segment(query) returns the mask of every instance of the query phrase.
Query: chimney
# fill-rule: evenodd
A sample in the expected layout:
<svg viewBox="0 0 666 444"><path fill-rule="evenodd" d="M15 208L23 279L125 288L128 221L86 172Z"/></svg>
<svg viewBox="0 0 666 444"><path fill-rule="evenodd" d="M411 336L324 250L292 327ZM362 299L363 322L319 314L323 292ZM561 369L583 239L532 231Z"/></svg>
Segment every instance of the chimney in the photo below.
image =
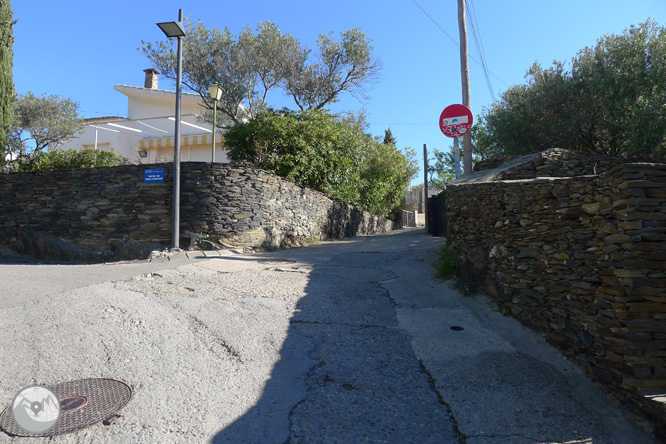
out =
<svg viewBox="0 0 666 444"><path fill-rule="evenodd" d="M159 72L154 68L144 69L145 77L144 88L158 90L158 76Z"/></svg>

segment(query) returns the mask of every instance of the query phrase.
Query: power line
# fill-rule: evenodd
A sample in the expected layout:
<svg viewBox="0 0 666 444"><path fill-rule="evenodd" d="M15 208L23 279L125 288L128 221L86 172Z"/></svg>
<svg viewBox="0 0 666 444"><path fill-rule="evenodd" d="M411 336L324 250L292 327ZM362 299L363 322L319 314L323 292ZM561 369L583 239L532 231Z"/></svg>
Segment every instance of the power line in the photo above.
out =
<svg viewBox="0 0 666 444"><path fill-rule="evenodd" d="M411 122L367 122L369 126L370 125L386 125L405 126L432 126L432 122L417 123Z"/></svg>
<svg viewBox="0 0 666 444"><path fill-rule="evenodd" d="M479 57L481 61L482 68L488 90L493 101L496 101L496 98L489 75L489 71L481 38L480 31L476 17L475 10L472 0L467 0L465 3L467 13L470 18L470 23L472 30L473 36Z"/></svg>
<svg viewBox="0 0 666 444"><path fill-rule="evenodd" d="M415 1L417 0L411 0L435 25L438 28L457 46L460 47L460 44L443 29L436 20L425 11L422 6ZM496 75L489 71L487 72L508 87L511 86ZM471 59L483 68L483 64L475 58L470 56Z"/></svg>
<svg viewBox="0 0 666 444"><path fill-rule="evenodd" d="M453 43L459 46L459 43L444 30L427 12L414 0L412 0L415 5L436 25Z"/></svg>

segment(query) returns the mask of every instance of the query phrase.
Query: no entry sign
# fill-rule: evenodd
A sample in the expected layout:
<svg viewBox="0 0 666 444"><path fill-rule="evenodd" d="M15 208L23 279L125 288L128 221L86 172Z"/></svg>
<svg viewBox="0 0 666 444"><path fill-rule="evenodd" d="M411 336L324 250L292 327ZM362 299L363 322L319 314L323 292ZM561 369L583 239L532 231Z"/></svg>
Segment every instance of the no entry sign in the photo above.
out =
<svg viewBox="0 0 666 444"><path fill-rule="evenodd" d="M473 122L473 117L470 109L463 105L457 104L446 107L441 114L439 120L440 129L445 136L454 138L463 136L465 134L471 129Z"/></svg>

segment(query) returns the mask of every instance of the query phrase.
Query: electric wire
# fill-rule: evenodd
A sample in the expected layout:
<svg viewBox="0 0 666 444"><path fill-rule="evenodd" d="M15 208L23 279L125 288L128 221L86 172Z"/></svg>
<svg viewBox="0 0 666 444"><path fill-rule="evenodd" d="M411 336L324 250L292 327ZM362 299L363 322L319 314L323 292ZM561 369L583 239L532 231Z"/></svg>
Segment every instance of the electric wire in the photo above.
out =
<svg viewBox="0 0 666 444"><path fill-rule="evenodd" d="M477 50L482 63L482 67L487 87L491 97L496 102L496 97L490 77L487 60L483 43L481 38L481 34L476 17L474 6L472 0L469 0L467 9L471 19L470 21Z"/></svg>
<svg viewBox="0 0 666 444"><path fill-rule="evenodd" d="M460 47L460 43L448 34L443 28L420 4L415 1L417 0L411 0L435 25L441 31L457 46ZM488 73L505 85L509 88L510 85L493 73L488 70ZM475 58L476 57L469 56L474 62L483 67L482 63Z"/></svg>
<svg viewBox="0 0 666 444"><path fill-rule="evenodd" d="M477 21L475 8L474 4L472 0L468 0L470 1L465 5L469 4L471 7L474 24L479 34L479 39L481 51L483 55L484 61L486 58L485 53L485 49L483 43L483 42L480 37L480 30L478 25L478 21ZM487 63L486 61L486 65L487 67Z"/></svg>
<svg viewBox="0 0 666 444"><path fill-rule="evenodd" d="M465 3L465 8L470 19L469 21L478 55L481 61L481 65L488 90L493 101L496 101L496 98L489 75L489 71L481 38L480 31L476 17L474 6L472 0L467 0Z"/></svg>
<svg viewBox="0 0 666 444"><path fill-rule="evenodd" d="M436 25L453 43L459 46L459 43L444 30L427 12L414 0L412 0L415 5Z"/></svg>

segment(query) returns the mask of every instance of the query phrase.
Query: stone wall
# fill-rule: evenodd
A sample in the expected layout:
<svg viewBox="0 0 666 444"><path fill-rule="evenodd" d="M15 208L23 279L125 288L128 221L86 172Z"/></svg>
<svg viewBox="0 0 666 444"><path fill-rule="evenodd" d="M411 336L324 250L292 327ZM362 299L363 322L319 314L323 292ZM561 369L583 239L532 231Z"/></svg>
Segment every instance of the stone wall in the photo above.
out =
<svg viewBox="0 0 666 444"><path fill-rule="evenodd" d="M151 249L168 247L171 236L172 164L159 164L22 173L0 174L0 242L26 252L44 256L55 238L63 242L56 248L58 255L89 260L116 257L132 258L145 257ZM236 248L249 247L277 248L316 240L377 233L395 228L393 222L358 210L342 202L251 167L199 162L181 163L181 247L219 246ZM144 171L149 168L165 168L164 183L144 183Z"/></svg>
<svg viewBox="0 0 666 444"><path fill-rule="evenodd" d="M450 182L447 192L448 240L463 253L477 276L485 276L484 289L496 299L501 308L528 326L544 334L547 340L575 360L594 378L607 384L632 407L661 426L666 428L666 414L662 404L642 395L666 392L666 200L666 164L621 164L613 167L597 162L597 167L607 171L601 175L563 178L534 178L539 169L532 168L532 179L455 184ZM588 173L595 163L578 164ZM565 163L560 168L573 169Z"/></svg>
<svg viewBox="0 0 666 444"><path fill-rule="evenodd" d="M605 172L620 164L632 162L634 160L618 157L612 157L580 153L558 148L553 148L530 156L529 161L501 173L497 178L498 180L527 179L538 177L573 177L587 175L597 175Z"/></svg>
<svg viewBox="0 0 666 444"><path fill-rule="evenodd" d="M398 228L397 224L387 219L361 211L339 200L331 199L323 194L297 185L262 170L245 166L237 166L202 163L188 163L183 165L181 212L181 231L191 239L205 238L229 247L253 247L278 248L315 240L374 234Z"/></svg>
<svg viewBox="0 0 666 444"><path fill-rule="evenodd" d="M620 164L627 163L641 163L641 159L631 159L620 157L612 157L575 152L559 148L554 148L541 152L522 156L508 155L477 162L474 166L474 172L491 170L502 166L515 159L521 161L516 165L500 172L495 176L495 180L505 180L528 179L538 177L570 177L601 174Z"/></svg>
<svg viewBox="0 0 666 444"><path fill-rule="evenodd" d="M497 156L490 159L483 160L475 162L473 166L473 171L478 172L493 169L498 167L511 160L519 156L513 155L503 155L501 156Z"/></svg>

